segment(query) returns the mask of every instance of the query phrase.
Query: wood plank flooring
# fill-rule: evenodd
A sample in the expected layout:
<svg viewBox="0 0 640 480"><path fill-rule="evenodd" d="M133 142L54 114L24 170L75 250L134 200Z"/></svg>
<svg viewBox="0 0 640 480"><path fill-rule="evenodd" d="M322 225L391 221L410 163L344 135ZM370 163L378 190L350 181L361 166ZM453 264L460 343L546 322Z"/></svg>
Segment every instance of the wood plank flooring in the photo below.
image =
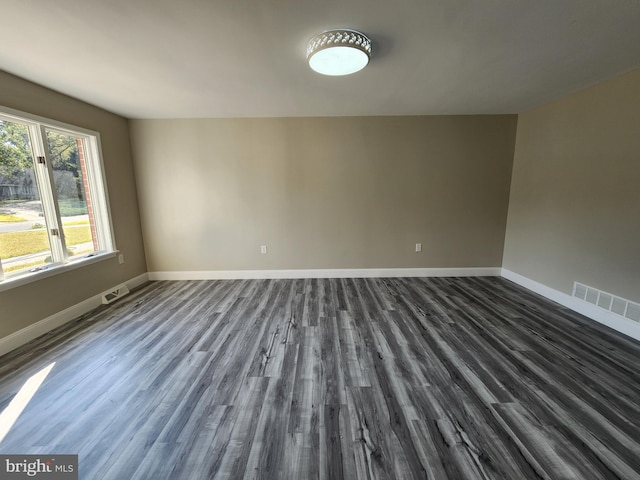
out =
<svg viewBox="0 0 640 480"><path fill-rule="evenodd" d="M502 278L388 278L153 282L112 305L101 308L0 359L0 410L4 408L31 375L55 361L52 371L2 443L0 453L78 453L80 478L87 479L445 479L640 479L640 344L526 291Z"/></svg>

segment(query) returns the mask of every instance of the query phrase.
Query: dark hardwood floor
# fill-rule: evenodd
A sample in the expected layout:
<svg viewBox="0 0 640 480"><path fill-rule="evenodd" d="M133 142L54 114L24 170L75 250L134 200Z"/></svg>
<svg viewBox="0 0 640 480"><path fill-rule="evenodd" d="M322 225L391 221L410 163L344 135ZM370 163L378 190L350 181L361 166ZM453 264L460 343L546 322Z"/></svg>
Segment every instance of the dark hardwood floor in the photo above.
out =
<svg viewBox="0 0 640 480"><path fill-rule="evenodd" d="M385 278L166 282L151 283L110 306L101 308L0 359L0 409L4 409L29 377L54 361L56 365L0 446L0 453L79 454L80 479L97 479L363 479L640 479L640 344L498 278L389 279Z"/></svg>

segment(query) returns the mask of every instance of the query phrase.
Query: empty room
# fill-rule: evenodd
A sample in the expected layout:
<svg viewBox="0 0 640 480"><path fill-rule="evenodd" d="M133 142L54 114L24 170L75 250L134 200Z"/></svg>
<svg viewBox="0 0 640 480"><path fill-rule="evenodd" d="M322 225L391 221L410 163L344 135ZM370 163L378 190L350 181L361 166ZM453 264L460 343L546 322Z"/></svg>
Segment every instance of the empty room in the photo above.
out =
<svg viewBox="0 0 640 480"><path fill-rule="evenodd" d="M126 0L3 1L0 55L0 479L429 479L433 480L534 479L640 479L640 8L640 3L628 1L399 0L395 2L337 1Z"/></svg>

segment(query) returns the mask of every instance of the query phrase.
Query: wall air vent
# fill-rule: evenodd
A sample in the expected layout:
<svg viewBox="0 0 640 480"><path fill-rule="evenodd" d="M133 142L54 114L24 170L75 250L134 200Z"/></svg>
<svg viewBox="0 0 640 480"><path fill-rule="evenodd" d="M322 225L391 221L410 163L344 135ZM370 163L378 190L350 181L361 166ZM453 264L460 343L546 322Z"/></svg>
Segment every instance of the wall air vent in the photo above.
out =
<svg viewBox="0 0 640 480"><path fill-rule="evenodd" d="M122 284L102 294L102 304L107 304L111 303L117 299L129 293L129 289L126 285Z"/></svg>
<svg viewBox="0 0 640 480"><path fill-rule="evenodd" d="M574 281L574 286L572 296L592 304L598 307L633 321L640 322L640 305L624 298L597 289Z"/></svg>

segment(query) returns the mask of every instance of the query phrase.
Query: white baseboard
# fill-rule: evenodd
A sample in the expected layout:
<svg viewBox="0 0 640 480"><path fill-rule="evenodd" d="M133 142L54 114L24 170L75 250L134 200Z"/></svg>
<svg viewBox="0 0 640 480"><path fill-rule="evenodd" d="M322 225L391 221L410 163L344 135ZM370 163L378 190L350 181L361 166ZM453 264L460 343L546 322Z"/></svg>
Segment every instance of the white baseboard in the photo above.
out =
<svg viewBox="0 0 640 480"><path fill-rule="evenodd" d="M52 315L31 325L0 339L0 356L5 354L70 321L96 308L102 304L101 299L102 294L97 294L62 311ZM144 273L125 282L128 288L132 289L149 281L148 274Z"/></svg>
<svg viewBox="0 0 640 480"><path fill-rule="evenodd" d="M285 279L308 278L365 278L398 277L449 277L472 276L501 276L501 267L481 267L479 268L381 268L359 269L316 269L270 270L242 270L220 271L169 271L149 272L149 281L166 280L207 280L230 279Z"/></svg>
<svg viewBox="0 0 640 480"><path fill-rule="evenodd" d="M502 268L501 276L511 281L585 316L637 340L640 340L640 323L628 319L615 314L572 296L559 291L509 270Z"/></svg>

